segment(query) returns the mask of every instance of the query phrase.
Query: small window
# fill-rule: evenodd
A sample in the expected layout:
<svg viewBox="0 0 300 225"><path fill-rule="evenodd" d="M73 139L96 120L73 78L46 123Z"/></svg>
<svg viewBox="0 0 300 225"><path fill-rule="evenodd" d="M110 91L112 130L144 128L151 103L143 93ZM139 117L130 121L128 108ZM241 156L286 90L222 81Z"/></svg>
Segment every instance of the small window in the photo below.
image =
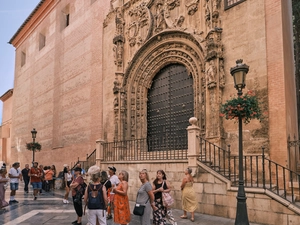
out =
<svg viewBox="0 0 300 225"><path fill-rule="evenodd" d="M26 54L23 50L21 53L21 67L25 65L26 61Z"/></svg>
<svg viewBox="0 0 300 225"><path fill-rule="evenodd" d="M68 5L62 10L61 17L61 30L62 30L69 26L70 24L70 8L69 10L70 6Z"/></svg>
<svg viewBox="0 0 300 225"><path fill-rule="evenodd" d="M225 10L226 10L235 6L247 0L225 0L224 4Z"/></svg>
<svg viewBox="0 0 300 225"><path fill-rule="evenodd" d="M46 40L46 36L41 33L39 35L39 50L41 50L44 46L45 48Z"/></svg>
<svg viewBox="0 0 300 225"><path fill-rule="evenodd" d="M69 18L70 20L70 14L67 14L66 13L65 18L66 24L65 22L66 27L69 26L69 21L70 23Z"/></svg>

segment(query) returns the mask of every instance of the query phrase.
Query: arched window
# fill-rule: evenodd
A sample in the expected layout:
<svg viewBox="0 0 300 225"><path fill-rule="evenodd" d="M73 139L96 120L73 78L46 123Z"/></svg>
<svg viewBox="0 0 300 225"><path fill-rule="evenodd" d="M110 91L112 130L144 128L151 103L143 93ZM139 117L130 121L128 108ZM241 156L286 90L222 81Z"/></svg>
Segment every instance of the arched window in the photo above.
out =
<svg viewBox="0 0 300 225"><path fill-rule="evenodd" d="M187 149L187 133L186 129L189 125L188 119L194 116L194 105L193 82L192 76L190 76L184 66L180 64L172 64L165 67L154 77L152 85L148 92L147 113L147 136L149 149L150 151L157 150L174 150Z"/></svg>

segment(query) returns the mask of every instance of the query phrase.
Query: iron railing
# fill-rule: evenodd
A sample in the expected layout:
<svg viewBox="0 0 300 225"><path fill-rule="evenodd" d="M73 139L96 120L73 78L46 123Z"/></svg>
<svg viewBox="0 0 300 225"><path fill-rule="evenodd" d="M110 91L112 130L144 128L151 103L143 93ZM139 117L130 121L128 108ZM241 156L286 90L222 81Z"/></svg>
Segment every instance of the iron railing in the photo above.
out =
<svg viewBox="0 0 300 225"><path fill-rule="evenodd" d="M71 170L75 169L76 165L79 163L81 164L81 168L82 168L87 172L89 168L90 167L96 164L96 149L94 149L92 153L89 155L87 154L86 160L82 161L84 160L79 160L79 156L77 162L74 163L72 167L71 165Z"/></svg>
<svg viewBox="0 0 300 225"><path fill-rule="evenodd" d="M247 187L263 188L271 191L275 194L285 199L290 202L294 203L300 199L300 174L297 173L273 161L266 157L264 148L262 148L262 154L252 155L244 155L243 159L244 175L244 186ZM200 155L198 160L211 168L232 182L232 186L238 186L239 162L239 157L230 154L230 146L228 146L228 150L222 148L200 137Z"/></svg>
<svg viewBox="0 0 300 225"><path fill-rule="evenodd" d="M178 160L183 159L187 160L187 147L182 147L181 149L177 149L179 145L176 145L177 142L172 143L169 141L159 140L157 139L155 140L147 138L142 138L144 139L139 139L122 141L118 141L103 143L103 161L130 161L153 160ZM169 143L168 148L166 148L166 143ZM177 139L174 136L173 139Z"/></svg>

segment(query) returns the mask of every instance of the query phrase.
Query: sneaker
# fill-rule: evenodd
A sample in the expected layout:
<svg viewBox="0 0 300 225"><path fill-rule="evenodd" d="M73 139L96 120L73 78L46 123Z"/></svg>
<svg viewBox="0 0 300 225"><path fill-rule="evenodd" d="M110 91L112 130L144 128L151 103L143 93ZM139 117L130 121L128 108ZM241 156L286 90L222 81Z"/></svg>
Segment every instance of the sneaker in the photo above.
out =
<svg viewBox="0 0 300 225"><path fill-rule="evenodd" d="M63 201L64 205L66 202L66 200L64 198Z"/></svg>
<svg viewBox="0 0 300 225"><path fill-rule="evenodd" d="M76 220L71 223L75 225L76 223L77 225L77 220Z"/></svg>
<svg viewBox="0 0 300 225"><path fill-rule="evenodd" d="M37 200L37 197L35 195L34 200Z"/></svg>
<svg viewBox="0 0 300 225"><path fill-rule="evenodd" d="M69 204L69 202L70 201L66 200L66 204Z"/></svg>

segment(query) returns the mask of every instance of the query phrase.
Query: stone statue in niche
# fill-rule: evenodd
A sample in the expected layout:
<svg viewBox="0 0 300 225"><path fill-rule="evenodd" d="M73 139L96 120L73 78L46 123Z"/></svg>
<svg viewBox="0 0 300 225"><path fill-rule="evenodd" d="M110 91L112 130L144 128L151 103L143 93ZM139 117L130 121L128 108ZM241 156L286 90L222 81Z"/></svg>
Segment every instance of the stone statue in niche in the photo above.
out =
<svg viewBox="0 0 300 225"><path fill-rule="evenodd" d="M121 94L121 106L122 108L126 108L126 95L123 91Z"/></svg>
<svg viewBox="0 0 300 225"><path fill-rule="evenodd" d="M115 97L114 101L113 105L114 103L114 108L117 108L119 106L118 97Z"/></svg>
<svg viewBox="0 0 300 225"><path fill-rule="evenodd" d="M155 15L156 21L156 26L155 31L158 32L162 31L163 30L167 27L165 20L164 11L164 7L162 2L158 2L156 8L157 6L156 11L156 17Z"/></svg>
<svg viewBox="0 0 300 225"><path fill-rule="evenodd" d="M225 74L224 65L224 61L222 60L220 60L219 65L220 79L220 84L219 84L222 89L225 85Z"/></svg>
<svg viewBox="0 0 300 225"><path fill-rule="evenodd" d="M212 26L214 27L218 27L219 12L215 11L212 13Z"/></svg>
<svg viewBox="0 0 300 225"><path fill-rule="evenodd" d="M121 8L117 8L116 15L116 34L119 35L123 35L123 31L125 22L123 18L123 13Z"/></svg>
<svg viewBox="0 0 300 225"><path fill-rule="evenodd" d="M209 0L205 0L204 9L205 7L205 17L206 25L209 26L210 26L210 22L212 22L210 20L211 14L208 2L209 2Z"/></svg>
<svg viewBox="0 0 300 225"><path fill-rule="evenodd" d="M218 10L220 7L221 0L213 0L213 12L218 11Z"/></svg>
<svg viewBox="0 0 300 225"><path fill-rule="evenodd" d="M215 83L216 71L217 73L216 66L214 65L214 61L212 60L211 60L209 61L209 65L206 71L207 84Z"/></svg>

